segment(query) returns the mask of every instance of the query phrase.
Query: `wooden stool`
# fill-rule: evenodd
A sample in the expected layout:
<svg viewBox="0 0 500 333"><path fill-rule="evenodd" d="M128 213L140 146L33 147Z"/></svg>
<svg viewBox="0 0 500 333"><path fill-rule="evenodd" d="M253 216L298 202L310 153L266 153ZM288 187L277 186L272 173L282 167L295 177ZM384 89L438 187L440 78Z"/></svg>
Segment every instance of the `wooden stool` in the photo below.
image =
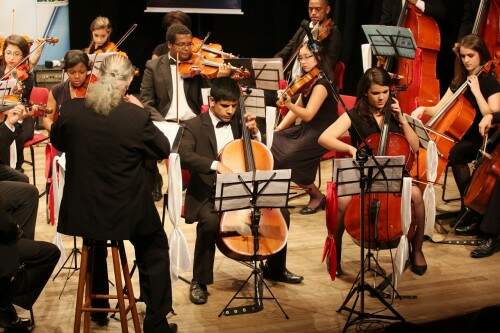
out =
<svg viewBox="0 0 500 333"><path fill-rule="evenodd" d="M125 251L123 241L108 241L105 246L111 248L117 295L108 295L92 294L92 283L91 274L92 270L89 268L93 261L93 256L89 256L96 244L91 240L84 240L82 251L75 312L74 333L80 332L81 318L82 313L84 313L84 333L90 332L90 312L120 312L120 317L122 332L128 333L127 314L131 310L135 333L140 333L141 331L129 270ZM91 305L91 299L118 299L118 309L112 308L93 308ZM125 296L120 271L120 259L127 294ZM128 299L128 307L125 306L125 299Z"/></svg>

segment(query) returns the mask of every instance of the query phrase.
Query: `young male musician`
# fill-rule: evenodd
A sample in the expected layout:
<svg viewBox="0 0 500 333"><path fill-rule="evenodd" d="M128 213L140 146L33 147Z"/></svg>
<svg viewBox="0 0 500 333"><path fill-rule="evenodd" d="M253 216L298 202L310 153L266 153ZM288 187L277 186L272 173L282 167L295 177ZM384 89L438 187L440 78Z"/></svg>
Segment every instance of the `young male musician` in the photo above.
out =
<svg viewBox="0 0 500 333"><path fill-rule="evenodd" d="M336 65L341 53L341 34L336 24L334 23L327 37L324 38L320 43L324 54L329 55L324 60L332 73ZM331 13L331 8L329 4L329 0L309 0L308 10L310 21L309 25L314 37L318 33L320 26L328 20ZM307 39L306 31L300 26L294 35L283 49L277 53L276 53L274 57L282 58L284 64L288 63L301 46ZM295 77L300 71L300 65L296 59L292 71L292 77Z"/></svg>
<svg viewBox="0 0 500 333"><path fill-rule="evenodd" d="M216 239L219 228L219 216L214 210L214 198L216 173L232 172L229 168L217 160L217 156L225 145L235 139L241 137L242 132L239 115L237 111L240 92L238 85L235 81L229 78L213 79L210 96L210 110L184 123L186 127L181 141L180 150L181 163L191 171L191 178L186 194L185 203L186 223L198 222L193 268L193 278L190 289L190 300L196 304L203 304L207 302L208 295L207 286L213 283L213 269ZM300 283L303 278L288 271L285 266L286 260L286 246L283 250L268 259L267 265L264 270L264 277L287 283ZM254 115L246 114L245 119L247 128L254 137L259 138L260 134L257 128ZM288 225L289 219L288 211L281 210Z"/></svg>

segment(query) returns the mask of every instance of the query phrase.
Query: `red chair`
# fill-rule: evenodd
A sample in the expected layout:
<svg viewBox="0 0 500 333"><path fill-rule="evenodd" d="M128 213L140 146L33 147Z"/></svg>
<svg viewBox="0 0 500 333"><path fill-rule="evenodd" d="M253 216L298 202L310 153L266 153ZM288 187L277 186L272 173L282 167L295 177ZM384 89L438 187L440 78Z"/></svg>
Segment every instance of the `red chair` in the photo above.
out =
<svg viewBox="0 0 500 333"><path fill-rule="evenodd" d="M342 91L344 86L344 80L345 68L345 64L341 61L337 61L334 71L334 75L333 79L339 91Z"/></svg>
<svg viewBox="0 0 500 333"><path fill-rule="evenodd" d="M33 183L36 187L36 178L34 148L34 146L39 144L49 139L46 135L39 133L34 133L33 138L24 143L24 148L29 148L30 150L31 160L29 161L25 160L24 162L32 166ZM48 100L49 90L43 87L34 87L31 92L30 97L30 105L37 105L46 106ZM39 195L41 196L46 192L44 192Z"/></svg>

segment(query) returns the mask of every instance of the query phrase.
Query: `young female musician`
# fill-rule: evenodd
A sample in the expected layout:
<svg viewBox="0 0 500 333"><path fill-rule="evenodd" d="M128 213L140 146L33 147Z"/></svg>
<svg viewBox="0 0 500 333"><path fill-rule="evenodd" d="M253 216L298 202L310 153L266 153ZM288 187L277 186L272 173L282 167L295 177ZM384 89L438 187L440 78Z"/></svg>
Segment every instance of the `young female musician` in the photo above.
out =
<svg viewBox="0 0 500 333"><path fill-rule="evenodd" d="M391 78L385 70L380 68L370 68L363 75L358 85L357 101L353 109L341 115L319 138L319 143L326 148L349 153L354 157L356 156L357 148L365 138L372 134L380 132L383 123L384 111L389 107L391 112L389 127L390 132L402 134L407 140L412 150L417 151L419 147L419 139L406 120L403 115L398 101L390 95ZM422 248L425 218L425 210L421 191L417 186L413 186L411 196L413 216L408 238L411 243L411 270L418 275L423 275L427 267ZM344 217L346 209L352 197L338 197L337 229L334 233L337 253L337 272L341 275L341 268L340 264L342 237L344 230ZM353 145L345 143L338 139L347 131L349 131Z"/></svg>
<svg viewBox="0 0 500 333"><path fill-rule="evenodd" d="M89 47L84 50L87 54L103 53L115 51L115 44L110 41L110 37L112 30L111 22L107 17L99 16L92 21L90 26L91 36L91 41Z"/></svg>
<svg viewBox="0 0 500 333"><path fill-rule="evenodd" d="M89 58L87 54L80 50L70 50L65 54L64 61L64 71L68 74L68 79L52 88L49 95L47 106L52 112L48 113L46 119L44 119L44 127L49 131L53 121L57 119L58 111L63 103L74 98L83 98L85 95L85 91L88 84L88 72L90 69Z"/></svg>
<svg viewBox="0 0 500 333"><path fill-rule="evenodd" d="M13 69L25 57L30 53L30 47L28 42L24 37L17 35L10 35L5 39L3 47L3 58L0 59L0 76L3 76ZM20 103L27 104L34 82L29 63L28 59L25 64L21 64L17 70L12 71L7 79L13 78L18 80ZM22 165L24 161L24 156L23 151L24 147L24 143L33 137L34 129L34 122L32 118L23 116L20 121L22 130L19 133L16 138L17 161L15 169L22 170Z"/></svg>
<svg viewBox="0 0 500 333"><path fill-rule="evenodd" d="M444 96L437 105L430 107L419 107L413 111L412 115L420 118L424 113L431 116L435 114L440 107L445 104L452 95L455 90L459 87L467 80L469 87L463 95L471 104L476 114L472 125L464 136L460 142L456 143L450 152L448 163L451 165L454 177L462 198L464 195L471 176L468 163L475 159L482 142L482 138L479 132L478 125L483 116L491 113L500 111L500 86L494 73L495 72L479 74L483 65L491 59L490 55L483 41L476 35L470 35L464 36L455 50L456 54L454 79ZM462 201L462 210L464 209Z"/></svg>
<svg viewBox="0 0 500 333"><path fill-rule="evenodd" d="M303 89L298 101L294 104L288 94L283 94L278 101L278 105L284 105L290 110L277 127L275 132L271 150L274 157L275 168L280 169L292 168L292 180L298 185L307 191L310 197L308 205L301 210L300 214L313 214L320 208L325 208L325 197L314 183L320 158L327 150L320 146L317 141L320 134L338 118L336 103L332 96L326 79L317 77L308 86ZM303 74L312 73L318 70L319 64L315 57L306 44L300 50L297 58L300 63ZM297 120L302 122L298 125L294 125Z"/></svg>

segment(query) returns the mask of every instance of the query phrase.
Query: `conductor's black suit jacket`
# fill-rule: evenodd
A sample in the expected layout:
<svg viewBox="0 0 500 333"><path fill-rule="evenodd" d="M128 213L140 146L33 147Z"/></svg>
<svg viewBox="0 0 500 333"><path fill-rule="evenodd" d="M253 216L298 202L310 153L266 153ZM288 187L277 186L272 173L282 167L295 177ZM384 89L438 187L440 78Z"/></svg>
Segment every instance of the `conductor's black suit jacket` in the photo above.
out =
<svg viewBox="0 0 500 333"><path fill-rule="evenodd" d="M83 99L74 99L63 104L58 120L53 124L51 131L51 141L58 150L66 153L66 162L65 183L59 218L58 231L65 234L81 236L99 240L117 240L132 239L137 236L146 235L161 229L161 224L146 177L144 161L148 159L160 160L166 158L171 150L168 140L151 121L149 112L131 103L122 102L110 112L108 116L99 115L91 109L86 107Z"/></svg>

